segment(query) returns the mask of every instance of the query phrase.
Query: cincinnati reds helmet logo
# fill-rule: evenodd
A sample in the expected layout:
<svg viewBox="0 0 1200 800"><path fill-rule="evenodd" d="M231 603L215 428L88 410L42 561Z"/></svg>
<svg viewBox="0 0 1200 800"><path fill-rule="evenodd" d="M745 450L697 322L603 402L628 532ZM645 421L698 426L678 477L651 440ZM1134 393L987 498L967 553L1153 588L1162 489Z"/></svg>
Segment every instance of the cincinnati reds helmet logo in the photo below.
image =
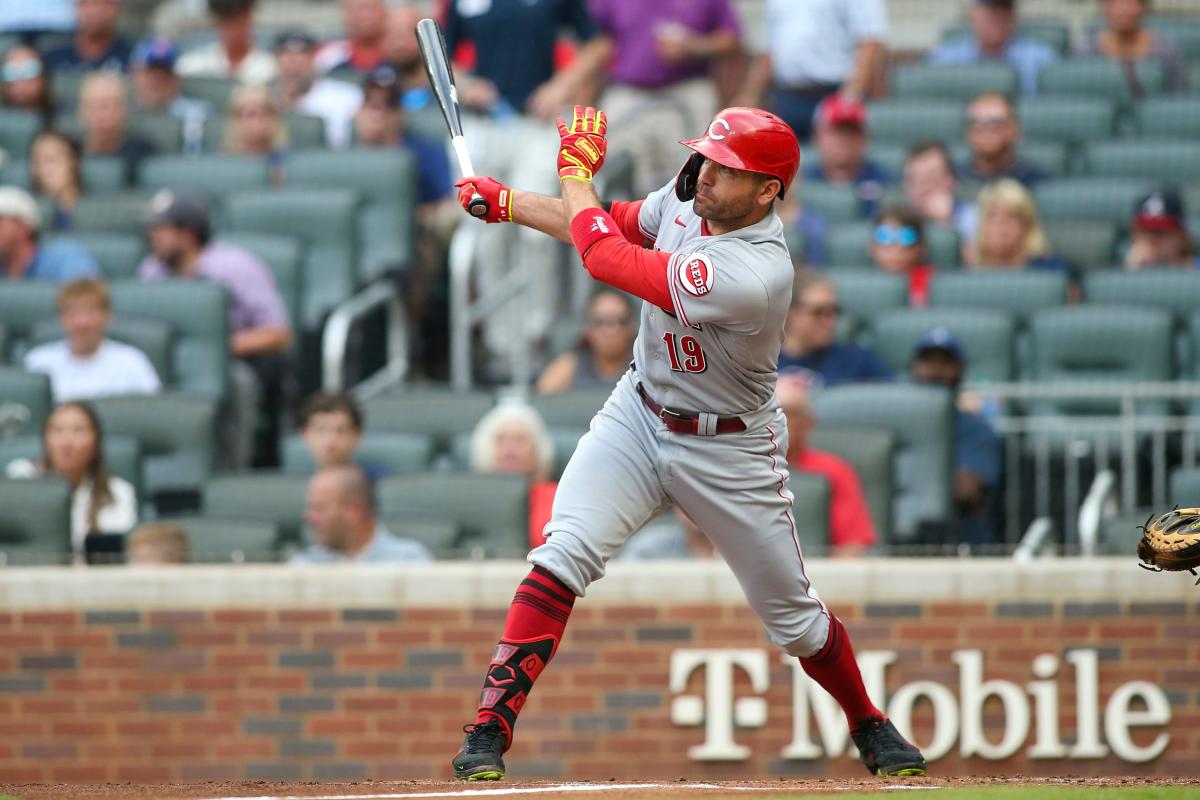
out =
<svg viewBox="0 0 1200 800"><path fill-rule="evenodd" d="M693 295L699 297L706 295L711 291L715 275L711 261L706 254L697 253L687 257L681 262L677 270L677 279L679 284L684 290Z"/></svg>
<svg viewBox="0 0 1200 800"><path fill-rule="evenodd" d="M727 121L722 118L716 118L710 125L707 135L710 140L720 141L726 138L732 132L731 127ZM718 127L723 128L724 133L718 132Z"/></svg>

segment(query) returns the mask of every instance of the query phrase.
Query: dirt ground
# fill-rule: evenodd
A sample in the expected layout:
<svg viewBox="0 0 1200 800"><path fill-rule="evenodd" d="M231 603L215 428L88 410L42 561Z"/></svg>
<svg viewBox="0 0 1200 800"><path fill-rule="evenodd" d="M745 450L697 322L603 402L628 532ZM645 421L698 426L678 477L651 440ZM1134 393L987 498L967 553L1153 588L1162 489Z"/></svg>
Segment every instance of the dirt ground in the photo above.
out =
<svg viewBox="0 0 1200 800"><path fill-rule="evenodd" d="M702 782L682 780L670 783L637 783L593 782L569 783L539 781L466 784L448 781L361 781L337 783L251 781L153 785L135 784L0 784L0 798L14 797L23 800L108 800L115 798L166 800L224 800L228 798L253 798L277 800L284 798L383 798L531 796L552 800L575 797L584 800L601 794L624 800L654 800L693 797L704 798L753 795L845 794L849 792L879 792L881 796L906 788L965 788L975 786L1057 786L1074 787L1195 786L1200 793L1200 778L1072 777L1037 779L998 777L970 777L966 778L916 778L844 780L784 780L737 782Z"/></svg>

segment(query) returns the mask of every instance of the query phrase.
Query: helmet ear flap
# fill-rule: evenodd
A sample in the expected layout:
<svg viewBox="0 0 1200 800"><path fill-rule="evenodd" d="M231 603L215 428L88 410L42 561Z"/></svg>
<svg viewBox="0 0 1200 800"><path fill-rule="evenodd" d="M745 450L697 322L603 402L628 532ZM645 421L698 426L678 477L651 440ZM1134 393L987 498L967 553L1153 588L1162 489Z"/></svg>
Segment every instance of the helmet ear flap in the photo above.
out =
<svg viewBox="0 0 1200 800"><path fill-rule="evenodd" d="M675 194L680 201L689 201L695 198L698 175L705 159L703 155L697 152L689 157L678 174L675 183Z"/></svg>

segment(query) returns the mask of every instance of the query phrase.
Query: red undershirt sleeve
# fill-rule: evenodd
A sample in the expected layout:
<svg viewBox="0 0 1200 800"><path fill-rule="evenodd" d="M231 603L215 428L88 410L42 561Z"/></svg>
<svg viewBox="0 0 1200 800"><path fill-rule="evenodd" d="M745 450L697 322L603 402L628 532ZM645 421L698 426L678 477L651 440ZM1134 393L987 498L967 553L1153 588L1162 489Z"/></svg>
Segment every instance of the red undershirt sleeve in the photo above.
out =
<svg viewBox="0 0 1200 800"><path fill-rule="evenodd" d="M667 280L667 266L673 254L644 248L627 241L618 221L600 208L589 208L576 215L570 226L572 239L583 260L584 266L593 278L646 300L661 308L675 312ZM635 230L637 216L633 215Z"/></svg>
<svg viewBox="0 0 1200 800"><path fill-rule="evenodd" d="M643 245L646 240L646 236L641 230L639 222L639 213L644 201L640 199L636 201L613 201L609 213L617 224L618 228L626 240L636 245Z"/></svg>

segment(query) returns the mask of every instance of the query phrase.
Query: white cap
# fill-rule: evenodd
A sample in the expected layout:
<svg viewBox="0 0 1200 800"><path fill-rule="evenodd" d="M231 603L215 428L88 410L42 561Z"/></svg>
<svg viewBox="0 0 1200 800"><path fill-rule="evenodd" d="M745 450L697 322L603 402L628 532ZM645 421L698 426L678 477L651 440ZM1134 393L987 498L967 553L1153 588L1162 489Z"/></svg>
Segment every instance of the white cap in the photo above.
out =
<svg viewBox="0 0 1200 800"><path fill-rule="evenodd" d="M34 230L39 230L41 223L41 214L38 204L29 193L19 188L11 186L0 187L0 218L12 217L22 220Z"/></svg>

